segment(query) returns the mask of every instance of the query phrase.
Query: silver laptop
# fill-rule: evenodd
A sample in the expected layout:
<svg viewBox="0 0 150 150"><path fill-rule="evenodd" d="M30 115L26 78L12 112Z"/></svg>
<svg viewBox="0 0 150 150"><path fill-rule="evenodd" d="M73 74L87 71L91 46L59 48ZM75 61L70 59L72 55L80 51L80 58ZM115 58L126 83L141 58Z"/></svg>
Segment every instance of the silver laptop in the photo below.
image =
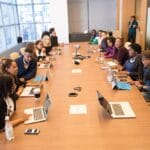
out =
<svg viewBox="0 0 150 150"><path fill-rule="evenodd" d="M109 102L101 95L99 91L97 91L97 94L98 100L100 104L109 115L113 118L135 118L136 116L131 107L129 103L127 102Z"/></svg>
<svg viewBox="0 0 150 150"><path fill-rule="evenodd" d="M37 122L46 121L48 116L48 111L51 104L51 101L49 96L47 93L43 106L39 107L29 108L31 109L26 109L23 111L27 114L30 114L31 115L28 120L23 123L26 124L35 123Z"/></svg>
<svg viewBox="0 0 150 150"><path fill-rule="evenodd" d="M29 97L34 96L34 93L33 92L35 88L38 88L35 86L28 86L26 87L25 87L20 95L22 97Z"/></svg>
<svg viewBox="0 0 150 150"><path fill-rule="evenodd" d="M38 68L41 69L46 69L50 68L51 64L49 63L45 64L43 63L39 65Z"/></svg>

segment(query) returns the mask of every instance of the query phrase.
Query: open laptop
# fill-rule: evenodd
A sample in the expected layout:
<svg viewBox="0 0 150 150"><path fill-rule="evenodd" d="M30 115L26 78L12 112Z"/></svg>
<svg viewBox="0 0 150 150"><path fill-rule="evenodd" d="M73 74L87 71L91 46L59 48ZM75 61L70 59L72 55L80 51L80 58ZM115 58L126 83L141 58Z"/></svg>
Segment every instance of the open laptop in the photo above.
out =
<svg viewBox="0 0 150 150"><path fill-rule="evenodd" d="M48 64L41 63L38 67L39 69L43 69L50 68L51 64L52 63L46 63Z"/></svg>
<svg viewBox="0 0 150 150"><path fill-rule="evenodd" d="M23 111L27 114L31 114L31 115L28 120L23 123L26 124L35 123L37 122L46 121L48 116L48 111L51 104L51 101L49 95L47 94L45 98L45 100L43 106L39 107L29 108L31 109L26 109Z"/></svg>
<svg viewBox="0 0 150 150"><path fill-rule="evenodd" d="M25 87L20 95L22 97L33 97L34 96L34 92L33 92L35 88L38 88L35 86L28 86L26 87Z"/></svg>
<svg viewBox="0 0 150 150"><path fill-rule="evenodd" d="M131 107L129 103L127 102L109 102L101 95L99 91L97 91L97 95L99 103L109 115L113 118L135 118L136 116Z"/></svg>

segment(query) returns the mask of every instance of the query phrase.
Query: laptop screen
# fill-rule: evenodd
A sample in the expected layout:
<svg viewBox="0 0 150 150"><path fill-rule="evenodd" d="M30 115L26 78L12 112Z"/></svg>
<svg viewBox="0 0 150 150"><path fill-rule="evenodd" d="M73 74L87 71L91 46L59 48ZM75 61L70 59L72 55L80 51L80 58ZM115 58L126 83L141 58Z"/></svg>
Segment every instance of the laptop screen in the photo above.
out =
<svg viewBox="0 0 150 150"><path fill-rule="evenodd" d="M47 118L48 112L49 107L51 103L49 95L47 93L43 107L45 114L46 119Z"/></svg>
<svg viewBox="0 0 150 150"><path fill-rule="evenodd" d="M97 94L98 100L101 106L110 114L112 114L111 108L107 100L101 95L99 91L97 91Z"/></svg>

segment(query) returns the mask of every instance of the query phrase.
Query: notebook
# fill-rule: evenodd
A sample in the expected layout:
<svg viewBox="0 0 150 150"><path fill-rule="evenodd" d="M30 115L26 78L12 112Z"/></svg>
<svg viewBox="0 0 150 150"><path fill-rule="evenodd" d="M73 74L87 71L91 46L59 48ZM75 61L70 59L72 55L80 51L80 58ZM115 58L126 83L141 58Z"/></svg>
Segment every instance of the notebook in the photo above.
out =
<svg viewBox="0 0 150 150"><path fill-rule="evenodd" d="M136 116L131 107L129 103L130 102L125 101L123 102L109 102L101 95L99 91L97 91L97 95L99 103L109 115L113 118L135 118Z"/></svg>
<svg viewBox="0 0 150 150"><path fill-rule="evenodd" d="M30 114L31 115L28 120L25 121L24 124L36 123L37 122L45 121L47 120L49 108L51 104L51 100L48 94L47 94L45 98L45 100L43 106L39 107L29 108L31 109L26 109L23 111L27 114Z"/></svg>

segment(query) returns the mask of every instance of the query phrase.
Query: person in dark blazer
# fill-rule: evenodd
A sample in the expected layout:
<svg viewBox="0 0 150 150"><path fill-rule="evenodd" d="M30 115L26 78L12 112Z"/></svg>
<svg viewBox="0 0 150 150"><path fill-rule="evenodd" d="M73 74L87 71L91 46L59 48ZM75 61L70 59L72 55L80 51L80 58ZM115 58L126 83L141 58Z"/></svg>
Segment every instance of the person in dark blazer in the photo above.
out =
<svg viewBox="0 0 150 150"><path fill-rule="evenodd" d="M9 116L13 126L14 126L22 122L23 122L28 119L28 115L25 115L17 119L13 120L11 120L12 115L14 115L16 103L15 102L11 97L10 95L14 92L14 81L12 77L13 76L11 76L7 74L0 74L0 131L4 131L5 123L5 117L8 116Z"/></svg>
<svg viewBox="0 0 150 150"><path fill-rule="evenodd" d="M36 75L37 67L37 62L35 58L33 56L33 52L32 50L28 48L28 49L26 48L23 56L19 57L16 61L16 62L18 66L18 72L17 76L19 77L21 81L25 81L29 80L35 76Z"/></svg>
<svg viewBox="0 0 150 150"><path fill-rule="evenodd" d="M51 48L52 48L59 45L58 42L58 38L55 31L54 30L51 34L50 38L51 42Z"/></svg>

